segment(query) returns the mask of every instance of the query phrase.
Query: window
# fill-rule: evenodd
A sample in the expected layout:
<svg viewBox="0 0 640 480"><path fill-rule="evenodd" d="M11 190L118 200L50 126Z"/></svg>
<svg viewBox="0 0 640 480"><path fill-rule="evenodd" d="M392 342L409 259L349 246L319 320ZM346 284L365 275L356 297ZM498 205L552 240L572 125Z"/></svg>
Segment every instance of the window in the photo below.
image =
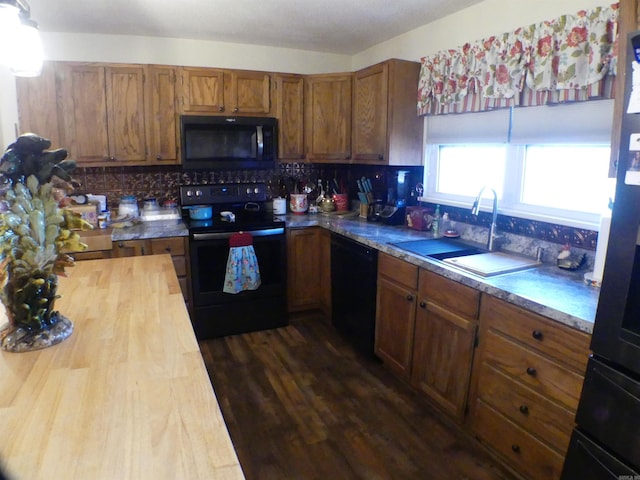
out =
<svg viewBox="0 0 640 480"><path fill-rule="evenodd" d="M610 150L609 139L612 114L612 100L550 107L531 107L499 112L478 113L427 117L426 128L425 199L431 202L470 208L475 197L482 187L489 186L497 192L499 213L583 228L598 229L600 215L608 205L608 199L613 196L614 180L608 178ZM488 209L490 202L488 198L482 203Z"/></svg>

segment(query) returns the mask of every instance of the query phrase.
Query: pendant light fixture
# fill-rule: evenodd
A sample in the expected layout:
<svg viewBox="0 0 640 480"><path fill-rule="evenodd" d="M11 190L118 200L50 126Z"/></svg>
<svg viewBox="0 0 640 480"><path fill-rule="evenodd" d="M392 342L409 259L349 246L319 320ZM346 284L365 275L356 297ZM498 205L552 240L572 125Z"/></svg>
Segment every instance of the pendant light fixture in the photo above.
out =
<svg viewBox="0 0 640 480"><path fill-rule="evenodd" d="M40 38L36 22L30 18L30 8L26 0L0 0L0 63L8 66L14 75L28 77L38 76L41 72L43 60L43 52Z"/></svg>

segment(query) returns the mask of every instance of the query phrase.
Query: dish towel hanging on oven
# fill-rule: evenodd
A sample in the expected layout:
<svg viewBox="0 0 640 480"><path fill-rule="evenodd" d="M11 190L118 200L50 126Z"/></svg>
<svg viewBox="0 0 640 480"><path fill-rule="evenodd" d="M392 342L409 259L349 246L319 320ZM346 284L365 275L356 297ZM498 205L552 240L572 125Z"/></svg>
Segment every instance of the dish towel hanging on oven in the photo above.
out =
<svg viewBox="0 0 640 480"><path fill-rule="evenodd" d="M235 294L245 290L257 290L261 284L261 278L258 263L253 246L253 238L251 234L246 232L239 232L231 235L229 242L230 249L227 263L225 280L222 292Z"/></svg>

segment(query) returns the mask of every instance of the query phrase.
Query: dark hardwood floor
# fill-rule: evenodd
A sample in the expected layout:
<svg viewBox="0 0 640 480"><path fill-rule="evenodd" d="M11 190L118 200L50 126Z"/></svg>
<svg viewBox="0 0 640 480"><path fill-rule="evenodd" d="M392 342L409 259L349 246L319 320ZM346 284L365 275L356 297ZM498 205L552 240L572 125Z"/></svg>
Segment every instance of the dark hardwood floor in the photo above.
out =
<svg viewBox="0 0 640 480"><path fill-rule="evenodd" d="M296 315L285 328L202 341L200 347L229 431L247 480L292 479L360 479L509 480L513 478L499 468L475 445L446 424L409 388L384 369L379 362L355 353L348 343L318 314Z"/></svg>

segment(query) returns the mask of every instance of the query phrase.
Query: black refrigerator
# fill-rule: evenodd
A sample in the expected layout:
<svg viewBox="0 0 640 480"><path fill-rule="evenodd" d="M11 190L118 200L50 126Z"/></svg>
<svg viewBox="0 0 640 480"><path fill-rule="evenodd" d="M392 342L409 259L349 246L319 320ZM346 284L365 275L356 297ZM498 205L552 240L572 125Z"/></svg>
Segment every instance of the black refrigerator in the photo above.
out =
<svg viewBox="0 0 640 480"><path fill-rule="evenodd" d="M626 68L625 107L622 124L615 202L613 208L609 240L601 289L591 344L593 353L589 360L576 417L577 426L573 432L563 469L562 480L640 480L640 64L635 59L636 47L640 57L640 31L629 35L627 40L628 62L618 68Z"/></svg>

